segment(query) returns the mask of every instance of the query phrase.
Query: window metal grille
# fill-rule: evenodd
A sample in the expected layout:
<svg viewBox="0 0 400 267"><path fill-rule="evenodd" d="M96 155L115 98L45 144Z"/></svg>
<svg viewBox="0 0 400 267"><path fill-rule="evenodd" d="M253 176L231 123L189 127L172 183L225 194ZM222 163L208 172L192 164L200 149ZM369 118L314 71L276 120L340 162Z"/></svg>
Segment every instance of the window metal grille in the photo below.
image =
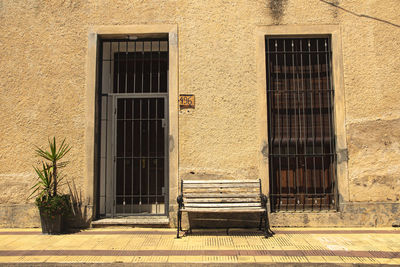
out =
<svg viewBox="0 0 400 267"><path fill-rule="evenodd" d="M266 36L267 101L268 123L269 155L270 197L272 211L299 211L308 210L317 211L335 209L336 205L336 170L335 137L333 125L333 119L334 93L332 83L331 56L331 46L329 37L276 37Z"/></svg>
<svg viewBox="0 0 400 267"><path fill-rule="evenodd" d="M99 68L99 75L98 130L99 141L98 154L98 167L99 177L97 198L98 204L98 216L107 217L122 215L159 214L167 214L168 200L168 147L168 37L160 38L140 38L136 40L122 39L100 39Z"/></svg>

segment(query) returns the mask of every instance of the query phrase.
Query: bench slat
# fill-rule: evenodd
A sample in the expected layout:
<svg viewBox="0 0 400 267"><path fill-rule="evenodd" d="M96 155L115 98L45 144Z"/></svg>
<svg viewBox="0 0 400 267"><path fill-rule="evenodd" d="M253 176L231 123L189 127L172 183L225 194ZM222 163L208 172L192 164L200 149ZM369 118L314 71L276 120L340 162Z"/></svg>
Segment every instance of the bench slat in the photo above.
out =
<svg viewBox="0 0 400 267"><path fill-rule="evenodd" d="M257 207L252 208L250 207L245 208L245 207L243 208L239 208L235 209L229 208L209 208L205 209L201 208L183 208L182 211L191 212L204 212L202 213L211 212L230 212L228 213L235 212L263 212L267 209L263 208Z"/></svg>
<svg viewBox="0 0 400 267"><path fill-rule="evenodd" d="M208 183L206 184L184 184L184 189L187 188L230 188L259 188L259 184L255 183L234 183L230 184L214 183Z"/></svg>
<svg viewBox="0 0 400 267"><path fill-rule="evenodd" d="M221 192L226 193L232 192L230 193L258 193L261 191L257 188L231 188L225 187L221 188L219 187L215 187L213 188L183 188L183 193L217 193Z"/></svg>
<svg viewBox="0 0 400 267"><path fill-rule="evenodd" d="M207 184L224 183L258 183L259 185L260 181L258 180L183 180L183 183L184 185L189 184Z"/></svg>
<svg viewBox="0 0 400 267"><path fill-rule="evenodd" d="M239 198L244 197L242 198L256 197L260 197L260 194L254 193L245 193L247 192L239 193L202 193L194 192L192 193L188 193L184 194L184 197L187 198L199 198L208 197L213 198L211 197L224 198Z"/></svg>
<svg viewBox="0 0 400 267"><path fill-rule="evenodd" d="M213 203L187 203L183 205L186 207L194 207L211 208L224 207L228 208L243 207L261 207L261 203L259 202L257 203L217 203L219 204Z"/></svg>
<svg viewBox="0 0 400 267"><path fill-rule="evenodd" d="M246 198L209 198L211 197L203 198L187 198L183 197L185 198L183 199L185 203L199 203L197 202L206 203L212 203L217 202L226 203L235 202L233 203L242 202L259 202L261 201L260 197Z"/></svg>

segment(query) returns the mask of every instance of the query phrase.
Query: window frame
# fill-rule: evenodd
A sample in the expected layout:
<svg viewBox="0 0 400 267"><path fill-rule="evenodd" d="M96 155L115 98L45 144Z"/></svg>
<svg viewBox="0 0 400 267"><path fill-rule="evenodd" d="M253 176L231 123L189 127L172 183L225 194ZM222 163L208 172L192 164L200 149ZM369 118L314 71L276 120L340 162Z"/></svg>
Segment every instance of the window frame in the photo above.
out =
<svg viewBox="0 0 400 267"><path fill-rule="evenodd" d="M331 44L330 35L318 36L305 35L295 36L274 36L268 35L265 37L267 64L267 87L268 123L269 141L274 140L274 145L269 145L269 162L270 166L269 175L273 175L268 183L274 187L270 193L271 211L324 211L335 210L337 205L336 178L336 158L334 138L333 116L334 96L331 84ZM301 72L292 72L301 76L301 82L295 81L290 68L295 65L301 68ZM315 72L310 66L318 67L318 77L311 77ZM276 72L273 68L284 69L282 75L278 76L281 71ZM307 130L311 124L315 124L312 131ZM323 77L327 78L326 82L322 82ZM326 96L326 106L323 104ZM308 54L306 50L314 52ZM308 41L308 47L304 43ZM270 79L276 81L271 83ZM292 104L296 106L294 110Z"/></svg>
<svg viewBox="0 0 400 267"><path fill-rule="evenodd" d="M259 175L263 182L264 193L269 194L269 174L268 151L268 123L267 94L266 96L267 84L266 55L265 54L266 49L265 38L267 36L286 37L290 38L298 36L311 36L309 37L328 35L331 37L332 54L332 87L334 91L333 123L335 138L337 159L336 166L337 205L338 211L342 211L341 204L349 201L349 194L347 166L347 147L345 121L345 96L343 80L343 65L340 25L275 25L273 26L257 26L256 31L256 38L257 42L256 46L257 82L259 105L257 117L259 118L258 124L259 126L258 140L261 153L259 153Z"/></svg>

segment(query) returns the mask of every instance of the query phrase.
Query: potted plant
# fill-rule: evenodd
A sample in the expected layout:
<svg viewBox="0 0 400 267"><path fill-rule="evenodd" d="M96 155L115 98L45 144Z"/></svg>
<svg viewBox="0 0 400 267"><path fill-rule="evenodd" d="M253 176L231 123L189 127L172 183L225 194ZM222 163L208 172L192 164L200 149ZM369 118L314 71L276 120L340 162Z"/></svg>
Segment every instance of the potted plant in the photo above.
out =
<svg viewBox="0 0 400 267"><path fill-rule="evenodd" d="M49 145L49 151L36 147L35 154L42 158L41 167L34 167L34 168L38 181L31 189L33 190L29 198L36 194L37 194L35 202L39 210L41 220L42 232L48 234L60 234L62 231L62 217L66 215L71 211L71 207L69 195L59 193L59 188L63 177L60 176L60 169L66 166L68 162L61 162L61 159L71 150L70 146L66 144L64 139L59 147L57 148L56 139L54 136L52 140L48 139Z"/></svg>

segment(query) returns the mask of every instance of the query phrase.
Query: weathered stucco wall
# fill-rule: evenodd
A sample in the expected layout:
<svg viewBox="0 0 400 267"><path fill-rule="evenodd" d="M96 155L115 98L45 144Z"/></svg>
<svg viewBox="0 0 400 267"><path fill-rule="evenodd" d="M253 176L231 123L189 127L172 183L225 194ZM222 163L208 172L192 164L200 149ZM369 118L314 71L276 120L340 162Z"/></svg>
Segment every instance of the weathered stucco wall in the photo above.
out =
<svg viewBox="0 0 400 267"><path fill-rule="evenodd" d="M300 225L387 225L400 216L397 207L400 203L400 78L400 62L398 52L400 44L400 7L397 0L377 1L258 0L172 1L163 0L140 1L74 1L70 0L32 1L1 0L0 6L0 227L18 227L38 225L31 199L27 200L34 177L32 165L38 164L33 152L34 145L45 146L48 137L66 138L73 148L67 157L71 164L63 171L82 193L82 200L87 204L93 204L93 199L88 199L88 180L86 176L85 143L91 142L85 134L87 103L85 92L87 76L86 70L89 27L100 25L176 24L178 29L179 71L179 93L196 95L196 109L179 113L179 177L208 176L230 178L253 178L258 176L260 148L258 141L258 106L255 29L259 25L316 25L331 24L340 25L343 51L343 71L345 95L345 111L348 153L348 177L346 194L351 203L343 203L343 213L311 215L305 220L303 214L275 214L271 220L277 225L293 224ZM385 217L381 220L371 219L378 213ZM382 213L378 207L394 206ZM354 217L347 215L354 212L362 214Z"/></svg>

